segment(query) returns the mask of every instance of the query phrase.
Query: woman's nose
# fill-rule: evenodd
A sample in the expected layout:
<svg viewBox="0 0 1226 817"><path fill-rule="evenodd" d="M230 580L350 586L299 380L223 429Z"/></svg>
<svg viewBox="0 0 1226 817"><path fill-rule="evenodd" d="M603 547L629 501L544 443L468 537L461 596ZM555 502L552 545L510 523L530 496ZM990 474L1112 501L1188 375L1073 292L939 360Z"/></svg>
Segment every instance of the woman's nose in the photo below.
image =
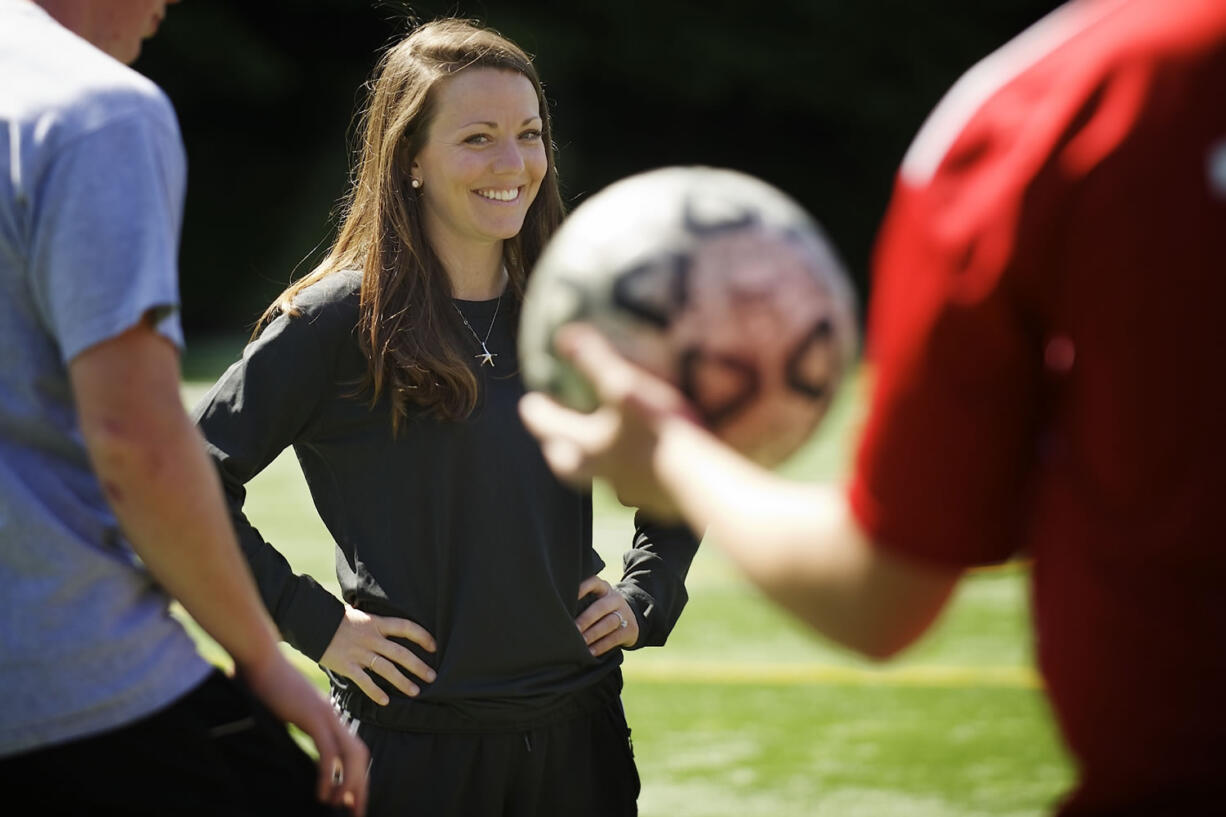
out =
<svg viewBox="0 0 1226 817"><path fill-rule="evenodd" d="M497 145L495 155L493 159L493 170L497 173L512 173L521 171L526 164L520 147L516 140L503 140Z"/></svg>

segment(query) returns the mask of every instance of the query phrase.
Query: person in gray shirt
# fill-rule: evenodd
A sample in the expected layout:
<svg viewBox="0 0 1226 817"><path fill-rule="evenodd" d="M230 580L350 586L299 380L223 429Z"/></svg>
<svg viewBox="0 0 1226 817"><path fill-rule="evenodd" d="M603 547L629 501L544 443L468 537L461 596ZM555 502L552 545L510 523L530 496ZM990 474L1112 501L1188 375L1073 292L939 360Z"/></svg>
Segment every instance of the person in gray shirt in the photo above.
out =
<svg viewBox="0 0 1226 817"><path fill-rule="evenodd" d="M41 810L48 813L257 814L364 808L367 751L334 716L325 699L286 661L239 551L215 475L180 400L176 261L186 165L174 111L160 89L127 67L165 15L165 0L0 0L0 386L0 582L7 598L0 608L0 779L42 797ZM168 611L174 597L233 658L239 680L228 679L199 656L190 637ZM282 721L295 723L313 739L322 757L318 770L287 734Z"/></svg>

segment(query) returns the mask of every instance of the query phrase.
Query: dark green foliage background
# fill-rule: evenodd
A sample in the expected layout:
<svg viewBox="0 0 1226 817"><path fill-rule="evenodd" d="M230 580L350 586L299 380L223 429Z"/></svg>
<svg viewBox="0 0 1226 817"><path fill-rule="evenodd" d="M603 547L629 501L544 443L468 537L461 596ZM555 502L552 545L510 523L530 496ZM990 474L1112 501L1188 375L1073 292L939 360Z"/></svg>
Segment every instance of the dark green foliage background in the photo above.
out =
<svg viewBox="0 0 1226 817"><path fill-rule="evenodd" d="M822 222L848 262L862 293L874 232L884 210L896 165L927 112L961 72L1057 4L1051 0L937 0L780 0L771 3L622 0L613 3L395 2L372 0L200 0L173 6L158 38L148 43L137 67L167 89L179 112L191 166L182 255L184 318L189 335L242 332L293 275L303 273L325 248L335 226L330 216L346 186L350 124L378 50L407 30L410 14L426 19L449 14L479 18L533 52L552 101L564 193L570 207L621 176L660 165L701 163L733 167L759 176L792 194Z"/></svg>

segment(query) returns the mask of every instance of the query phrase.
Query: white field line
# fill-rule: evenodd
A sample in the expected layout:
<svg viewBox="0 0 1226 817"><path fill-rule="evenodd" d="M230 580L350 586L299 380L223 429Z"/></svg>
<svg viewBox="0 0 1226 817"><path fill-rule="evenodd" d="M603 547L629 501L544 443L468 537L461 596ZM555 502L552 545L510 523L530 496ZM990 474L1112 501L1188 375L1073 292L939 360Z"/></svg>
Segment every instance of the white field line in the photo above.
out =
<svg viewBox="0 0 1226 817"><path fill-rule="evenodd" d="M940 687L947 688L996 687L1038 690L1042 688L1041 680L1032 668L1023 666L907 666L879 669L832 665L767 663L747 664L692 661L676 662L653 661L641 663L628 662L622 666L626 680L633 682L714 684L779 686L821 684L837 684L863 686Z"/></svg>

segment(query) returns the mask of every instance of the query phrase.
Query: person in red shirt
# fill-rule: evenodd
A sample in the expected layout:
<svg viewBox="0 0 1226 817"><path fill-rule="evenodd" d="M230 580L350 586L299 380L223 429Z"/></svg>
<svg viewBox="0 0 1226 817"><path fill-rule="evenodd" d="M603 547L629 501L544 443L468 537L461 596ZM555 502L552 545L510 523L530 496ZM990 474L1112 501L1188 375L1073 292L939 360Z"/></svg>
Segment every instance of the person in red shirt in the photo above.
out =
<svg viewBox="0 0 1226 817"><path fill-rule="evenodd" d="M908 645L932 623L965 568L1030 556L1038 659L1061 729L1078 765L1078 784L1059 808L1062 815L1226 813L1226 550L1219 514L1220 469L1226 460L1226 387L1220 355L1226 352L1226 322L1217 313L1226 299L1226 3L1208 0L1074 0L968 71L931 115L903 161L875 254L868 345L876 384L849 487L791 483L748 463L691 422L677 391L623 360L589 327L568 327L558 345L592 381L605 402L593 417L570 413L541 395L526 396L520 408L557 472L568 477L606 476L623 498L702 527L767 594L828 636L872 656L885 657Z"/></svg>

